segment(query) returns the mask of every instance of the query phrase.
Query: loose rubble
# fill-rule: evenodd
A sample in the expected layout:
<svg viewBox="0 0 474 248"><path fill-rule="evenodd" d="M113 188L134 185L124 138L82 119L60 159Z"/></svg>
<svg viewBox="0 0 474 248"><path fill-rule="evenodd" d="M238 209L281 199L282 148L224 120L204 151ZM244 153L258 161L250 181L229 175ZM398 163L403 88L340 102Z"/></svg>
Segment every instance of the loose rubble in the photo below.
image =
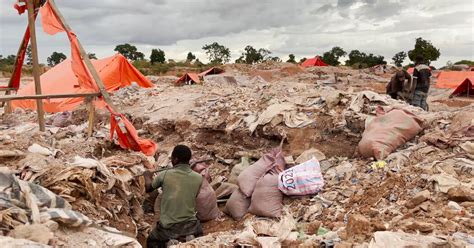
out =
<svg viewBox="0 0 474 248"><path fill-rule="evenodd" d="M115 92L112 97L143 137L153 139L160 145L156 157L123 150L115 143L108 140L110 128L106 114L99 112L93 136L87 137L87 113L82 108L66 114L50 115L46 132L39 132L35 122L35 112L17 111L0 119L0 158L2 165L17 181L40 186L70 205L70 209L91 221L78 228L69 227L57 219L37 220L34 209L41 213L49 209L32 203L10 206L11 200L0 199L0 246L27 245L45 246L106 247L122 245L139 248L158 218L153 212L156 197L145 193L142 175L147 168L158 169L169 165L169 152L178 142L192 147L195 159L209 157L210 186L215 190L220 209L228 214L204 223L204 236L174 247L197 247L207 245L246 245L266 247L292 246L313 247L321 244L338 246L387 247L411 246L422 247L465 247L474 244L474 183L472 179L474 174L474 106L450 107L438 102L430 102L430 113L382 94L391 75L339 67L310 68L304 69L285 63L252 65L227 65L225 74L205 76L203 85L174 87L170 78L152 77L156 87L147 90L131 86ZM239 195L236 186L239 174L281 142L287 167L299 164L314 157L320 164L324 185L319 194L296 197L283 196L281 213L278 218L264 218L248 213L233 220L230 212L223 207ZM423 121L422 130L379 161L360 157L355 148L379 109L389 112L392 108L404 109ZM437 100L441 93L433 89Z"/></svg>

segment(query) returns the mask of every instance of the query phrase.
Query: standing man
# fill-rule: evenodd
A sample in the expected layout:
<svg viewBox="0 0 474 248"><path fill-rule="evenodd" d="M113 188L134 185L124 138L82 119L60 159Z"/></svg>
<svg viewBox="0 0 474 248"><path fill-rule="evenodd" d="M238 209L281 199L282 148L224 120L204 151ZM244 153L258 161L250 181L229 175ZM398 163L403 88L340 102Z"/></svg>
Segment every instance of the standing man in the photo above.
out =
<svg viewBox="0 0 474 248"><path fill-rule="evenodd" d="M414 82L416 82L414 94L413 99L411 103L412 105L420 107L426 111L428 111L427 98L430 86L431 68L425 64L423 56L419 55L416 58L415 68L413 74Z"/></svg>
<svg viewBox="0 0 474 248"><path fill-rule="evenodd" d="M147 239L147 248L166 247L166 243L170 240L188 240L203 234L202 227L196 216L196 197L198 193L203 179L201 175L193 171L190 167L189 162L192 156L190 148L183 145L179 145L174 148L171 157L173 168L161 171L155 179L153 179L153 174L148 171L144 174L146 191L149 192L161 187L163 191L160 206L160 214L159 221L149 235Z"/></svg>

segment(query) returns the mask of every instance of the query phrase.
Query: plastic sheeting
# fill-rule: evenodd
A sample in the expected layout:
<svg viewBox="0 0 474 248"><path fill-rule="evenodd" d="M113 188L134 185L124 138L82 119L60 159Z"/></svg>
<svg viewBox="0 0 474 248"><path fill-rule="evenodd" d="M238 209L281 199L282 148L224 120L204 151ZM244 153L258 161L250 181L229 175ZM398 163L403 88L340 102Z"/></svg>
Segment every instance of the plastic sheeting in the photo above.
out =
<svg viewBox="0 0 474 248"><path fill-rule="evenodd" d="M442 71L438 76L435 87L438 88L449 88L454 89L460 85L465 79L470 79L472 83L474 80L474 71Z"/></svg>
<svg viewBox="0 0 474 248"><path fill-rule="evenodd" d="M151 87L154 85L121 55L117 54L113 56L99 60L92 60L92 63L104 83L106 90L110 92L130 85L134 82L143 87ZM42 75L40 80L43 94L59 94L78 93L95 92L95 90L87 89L80 87L78 79L75 75L71 67L71 60L67 59ZM67 98L63 99L55 99L43 100L44 108L46 112L56 112L69 111L74 109L83 102L84 98ZM12 108L36 109L36 100L17 100L12 102ZM18 91L18 95L35 95L35 87L33 82Z"/></svg>

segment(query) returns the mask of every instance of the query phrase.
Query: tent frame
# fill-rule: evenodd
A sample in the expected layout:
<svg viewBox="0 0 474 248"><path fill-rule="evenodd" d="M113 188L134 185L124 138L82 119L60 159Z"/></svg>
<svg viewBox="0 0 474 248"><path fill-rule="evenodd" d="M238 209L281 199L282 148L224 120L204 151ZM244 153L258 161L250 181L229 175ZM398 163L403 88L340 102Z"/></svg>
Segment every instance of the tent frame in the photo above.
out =
<svg viewBox="0 0 474 248"><path fill-rule="evenodd" d="M28 99L36 99L37 105L38 122L40 131L45 131L44 109L42 99L63 98L84 98L88 106L89 115L88 120L88 135L92 137L95 115L95 108L93 103L95 98L100 97L108 104L113 111L118 112L116 107L114 106L109 94L106 90L104 84L100 78L96 70L93 66L85 50L79 40L77 40L81 56L87 68L91 74L100 92L90 93L64 94L48 95L43 95L41 92L40 75L40 69L38 59L38 49L36 39L35 24L37 12L41 6L41 4L45 0L23 0L27 3L28 17L28 23L30 31L30 37L33 62L33 74L35 86L35 91L36 95L24 96L14 96L10 95L10 91L16 91L12 84L13 82L13 73L10 79L8 87L1 90L5 91L5 96L0 96L0 102L7 102L5 109L5 113L11 113L11 107L9 103L11 100ZM62 26L67 32L72 30L66 22L53 0L49 0L52 9L59 20ZM20 55L23 50L28 44L27 40L24 39L20 45L14 66L16 71Z"/></svg>

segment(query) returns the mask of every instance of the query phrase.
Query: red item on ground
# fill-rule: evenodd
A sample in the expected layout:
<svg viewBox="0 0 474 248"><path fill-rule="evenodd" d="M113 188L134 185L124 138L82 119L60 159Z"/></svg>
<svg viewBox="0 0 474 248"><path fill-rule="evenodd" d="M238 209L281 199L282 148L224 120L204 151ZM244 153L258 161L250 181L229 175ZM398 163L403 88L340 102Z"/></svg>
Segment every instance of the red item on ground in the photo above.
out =
<svg viewBox="0 0 474 248"><path fill-rule="evenodd" d="M116 132L118 137L118 141L120 145L123 149L130 149L136 151L140 151L146 155L151 156L155 154L157 150L157 144L150 140L146 139L142 139L138 136L137 131L134 127L126 118L123 114L114 113L111 109L107 106L111 114L111 118L110 122L111 130L110 128L111 139L113 139ZM148 169L153 169L152 167Z"/></svg>

